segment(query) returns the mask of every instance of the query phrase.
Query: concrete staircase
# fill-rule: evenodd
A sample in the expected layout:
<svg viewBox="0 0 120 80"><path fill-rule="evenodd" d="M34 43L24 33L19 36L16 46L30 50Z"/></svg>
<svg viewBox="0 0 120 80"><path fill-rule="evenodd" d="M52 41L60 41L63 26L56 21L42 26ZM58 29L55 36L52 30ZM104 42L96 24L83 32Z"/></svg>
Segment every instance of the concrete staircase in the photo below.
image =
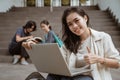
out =
<svg viewBox="0 0 120 80"><path fill-rule="evenodd" d="M112 18L112 16L110 16L109 12L105 11L95 10L97 11L93 10L95 11L87 11L90 17L91 21L90 20L91 26L92 28L100 31L104 31L108 33L112 36L113 41L115 45L119 50L120 47L120 42L119 44L120 36L119 38L120 33L120 29L119 28L115 22Z"/></svg>
<svg viewBox="0 0 120 80"><path fill-rule="evenodd" d="M12 8L9 12L5 13L0 13L0 34L1 38L0 39L0 63L11 63L12 61L12 57L9 55L8 50L8 45L17 28L23 26L28 20L32 20L36 21L38 28L38 30L37 31L33 33L33 35L38 36L39 36L43 37L43 33L39 28L39 24L41 20L46 19L50 22L54 31L61 37L61 19L64 9L68 8L66 7L57 7L53 8L53 12L50 12L50 7L44 7L39 8L31 7L21 7L17 8ZM94 6L87 6L81 7L79 8L82 8L87 12L90 17L90 27L92 27L92 28L100 31L104 31L108 33L112 36L113 41L117 49L119 49L120 47L120 30L118 26L117 26L115 22L112 18L112 16L110 16L109 12L105 11L100 11L98 7ZM114 70L112 70L113 80L120 80L119 76L115 76L119 73L120 75L120 71L117 70L117 72Z"/></svg>

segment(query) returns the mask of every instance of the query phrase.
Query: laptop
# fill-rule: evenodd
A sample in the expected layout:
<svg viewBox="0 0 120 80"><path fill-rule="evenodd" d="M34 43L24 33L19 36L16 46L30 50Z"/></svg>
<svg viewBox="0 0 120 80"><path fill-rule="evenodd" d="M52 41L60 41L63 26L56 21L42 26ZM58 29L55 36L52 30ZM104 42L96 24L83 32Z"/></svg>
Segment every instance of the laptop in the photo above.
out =
<svg viewBox="0 0 120 80"><path fill-rule="evenodd" d="M70 69L69 66L68 66L66 61L64 57L62 52L63 52L57 43L47 43L43 44L35 44L31 45L32 47L32 49L31 50L27 50L28 54L29 54L30 58L32 61L32 62L35 66L39 72L49 73L54 74L68 76L73 76L78 75L85 72L89 72L92 70L88 69L85 68L89 66L87 66L80 68L74 69Z"/></svg>

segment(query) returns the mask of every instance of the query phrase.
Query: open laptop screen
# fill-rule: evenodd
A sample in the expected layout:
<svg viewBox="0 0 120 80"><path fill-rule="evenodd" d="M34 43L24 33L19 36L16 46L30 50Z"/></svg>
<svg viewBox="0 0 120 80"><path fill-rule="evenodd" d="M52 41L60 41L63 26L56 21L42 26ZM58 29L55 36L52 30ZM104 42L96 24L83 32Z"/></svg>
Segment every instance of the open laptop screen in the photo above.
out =
<svg viewBox="0 0 120 80"><path fill-rule="evenodd" d="M80 74L84 72L91 71L87 69L85 71L84 68L80 68L78 71L74 71L77 72L73 74L71 70L70 72L70 70L63 55L64 54L62 50L61 52L61 49L58 45L57 43L46 43L44 44L36 44L32 45L31 44L32 48L31 50L27 50L27 51L30 56L31 61L32 59L33 65L34 63L36 67L39 72L51 73L54 74L67 76L71 76Z"/></svg>

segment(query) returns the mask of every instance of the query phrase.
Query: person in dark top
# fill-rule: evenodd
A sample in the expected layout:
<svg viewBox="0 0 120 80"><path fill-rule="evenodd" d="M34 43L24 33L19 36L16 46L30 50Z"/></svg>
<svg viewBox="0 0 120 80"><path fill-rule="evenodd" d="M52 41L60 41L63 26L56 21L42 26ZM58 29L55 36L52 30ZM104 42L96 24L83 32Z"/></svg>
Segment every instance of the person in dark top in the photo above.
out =
<svg viewBox="0 0 120 80"><path fill-rule="evenodd" d="M18 28L15 34L12 39L10 44L9 45L9 52L13 57L13 64L15 64L19 62L20 60L21 64L26 65L28 65L28 62L26 61L29 57L29 56L25 50L25 49L26 48L22 47L22 43L28 39L33 38L33 37L30 33L36 30L36 23L35 22L30 20L30 21L27 22L26 25L20 28Z"/></svg>

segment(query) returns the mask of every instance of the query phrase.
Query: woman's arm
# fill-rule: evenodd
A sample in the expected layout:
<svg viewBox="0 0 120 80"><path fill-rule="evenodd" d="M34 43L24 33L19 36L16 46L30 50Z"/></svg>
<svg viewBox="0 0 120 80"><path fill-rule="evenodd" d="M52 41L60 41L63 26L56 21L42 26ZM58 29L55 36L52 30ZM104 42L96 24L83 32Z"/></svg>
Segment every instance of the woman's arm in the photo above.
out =
<svg viewBox="0 0 120 80"><path fill-rule="evenodd" d="M25 40L32 38L34 37L32 36L21 37L20 35L16 35L16 41L19 42Z"/></svg>
<svg viewBox="0 0 120 80"><path fill-rule="evenodd" d="M16 42L20 42L34 37L29 33L29 35L24 37L22 36L25 35L24 29L23 28L19 28L16 32L15 34Z"/></svg>
<svg viewBox="0 0 120 80"><path fill-rule="evenodd" d="M101 64L111 68L119 68L119 64L118 60L117 60L113 58L114 59L110 58L104 58L97 55L91 53L91 51L89 47L87 47L88 52L89 53L85 55L84 58L84 59L86 62L88 64L101 63Z"/></svg>
<svg viewBox="0 0 120 80"><path fill-rule="evenodd" d="M119 68L119 64L118 60L114 59L107 58L103 58L94 54L90 53L86 55L85 54L84 59L86 62L88 64L101 63L101 64L111 68Z"/></svg>
<svg viewBox="0 0 120 80"><path fill-rule="evenodd" d="M111 68L119 68L119 62L118 61L114 59L104 58L99 57L97 61L99 62L97 63L100 63Z"/></svg>

